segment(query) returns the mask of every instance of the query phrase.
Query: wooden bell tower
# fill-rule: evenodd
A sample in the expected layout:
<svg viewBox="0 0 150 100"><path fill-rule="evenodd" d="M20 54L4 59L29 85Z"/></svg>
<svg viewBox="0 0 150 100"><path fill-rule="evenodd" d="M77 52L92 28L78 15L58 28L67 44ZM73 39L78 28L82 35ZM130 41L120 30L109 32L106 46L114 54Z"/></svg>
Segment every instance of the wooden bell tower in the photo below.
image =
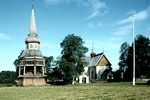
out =
<svg viewBox="0 0 150 100"><path fill-rule="evenodd" d="M45 60L40 50L40 40L36 31L35 15L34 12L34 4L33 0L32 1L32 9L30 25L29 33L26 39L25 40L26 48L22 52L18 58L19 62L19 66L17 67L18 77L18 86L39 86L46 85L46 77L45 72L46 74Z"/></svg>

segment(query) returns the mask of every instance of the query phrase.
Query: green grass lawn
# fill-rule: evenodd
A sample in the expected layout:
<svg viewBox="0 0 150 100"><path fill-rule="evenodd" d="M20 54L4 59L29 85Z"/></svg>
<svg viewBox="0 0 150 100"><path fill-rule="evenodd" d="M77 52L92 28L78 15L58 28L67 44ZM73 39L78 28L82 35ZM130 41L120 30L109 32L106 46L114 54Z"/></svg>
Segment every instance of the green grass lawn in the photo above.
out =
<svg viewBox="0 0 150 100"><path fill-rule="evenodd" d="M149 100L150 98L150 86L144 85L140 85L132 86L132 84L130 83L120 83L116 82L118 83L98 83L82 84L68 85L54 86L54 85L38 87L1 87L0 90L0 100L65 100L69 99L73 100L77 99L78 100L84 99L85 100Z"/></svg>

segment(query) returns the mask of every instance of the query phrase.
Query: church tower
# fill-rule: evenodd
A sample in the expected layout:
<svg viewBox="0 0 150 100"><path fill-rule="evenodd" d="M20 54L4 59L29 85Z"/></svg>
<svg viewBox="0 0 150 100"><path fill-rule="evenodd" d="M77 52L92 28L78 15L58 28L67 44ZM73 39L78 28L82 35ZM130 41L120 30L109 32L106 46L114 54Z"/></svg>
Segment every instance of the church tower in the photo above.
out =
<svg viewBox="0 0 150 100"><path fill-rule="evenodd" d="M25 43L26 47L19 56L18 58L19 64L17 68L18 80L18 85L21 86L38 86L45 85L46 83L46 77L45 72L46 74L45 60L40 50L40 40L37 33L36 28L35 18L34 9L34 4L33 0L32 1L32 8L31 17L29 33L25 40Z"/></svg>

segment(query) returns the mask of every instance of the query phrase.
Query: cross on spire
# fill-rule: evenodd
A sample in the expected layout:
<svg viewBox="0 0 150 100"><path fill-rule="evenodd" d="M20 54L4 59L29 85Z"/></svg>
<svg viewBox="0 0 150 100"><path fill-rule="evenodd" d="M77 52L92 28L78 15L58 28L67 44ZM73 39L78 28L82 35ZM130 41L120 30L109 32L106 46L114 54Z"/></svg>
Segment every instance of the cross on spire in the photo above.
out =
<svg viewBox="0 0 150 100"><path fill-rule="evenodd" d="M32 9L34 9L34 0L32 0Z"/></svg>

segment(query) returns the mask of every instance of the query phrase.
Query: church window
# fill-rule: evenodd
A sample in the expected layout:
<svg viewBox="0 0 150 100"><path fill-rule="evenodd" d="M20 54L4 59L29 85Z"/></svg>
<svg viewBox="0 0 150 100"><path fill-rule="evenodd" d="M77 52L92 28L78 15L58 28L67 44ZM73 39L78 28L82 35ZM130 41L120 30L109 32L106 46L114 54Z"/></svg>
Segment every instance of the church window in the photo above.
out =
<svg viewBox="0 0 150 100"><path fill-rule="evenodd" d="M31 43L30 46L31 50L33 47L33 45Z"/></svg>
<svg viewBox="0 0 150 100"><path fill-rule="evenodd" d="M37 44L35 44L35 49L37 49Z"/></svg>

